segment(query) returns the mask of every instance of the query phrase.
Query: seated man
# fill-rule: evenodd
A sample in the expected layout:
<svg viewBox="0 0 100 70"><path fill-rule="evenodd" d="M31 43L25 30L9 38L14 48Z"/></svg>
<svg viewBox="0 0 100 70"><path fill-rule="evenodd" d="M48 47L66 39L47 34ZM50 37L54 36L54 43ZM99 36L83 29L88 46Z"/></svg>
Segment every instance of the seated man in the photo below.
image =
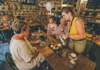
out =
<svg viewBox="0 0 100 70"><path fill-rule="evenodd" d="M30 70L34 68L40 61L44 60L44 58L40 52L39 54L39 51L34 47L33 47L27 39L29 35L30 31L29 33L30 29L29 26L24 22L20 20L15 20L12 24L12 29L14 30L15 34L15 36L14 34L10 42L10 49L12 56L13 59L15 63L19 70ZM38 43L41 41L36 42Z"/></svg>
<svg viewBox="0 0 100 70"><path fill-rule="evenodd" d="M61 17L60 20L60 24L57 29L56 32L57 36L62 35L62 33L66 34L68 31L67 27L67 23L65 19Z"/></svg>

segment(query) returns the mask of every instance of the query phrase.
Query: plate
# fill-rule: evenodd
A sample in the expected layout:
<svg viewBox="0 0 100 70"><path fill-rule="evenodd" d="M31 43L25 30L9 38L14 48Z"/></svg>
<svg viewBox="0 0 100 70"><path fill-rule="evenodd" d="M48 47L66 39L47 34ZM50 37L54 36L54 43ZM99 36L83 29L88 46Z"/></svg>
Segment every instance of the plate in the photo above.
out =
<svg viewBox="0 0 100 70"><path fill-rule="evenodd" d="M73 58L70 53L68 56L70 60L77 60L77 56Z"/></svg>

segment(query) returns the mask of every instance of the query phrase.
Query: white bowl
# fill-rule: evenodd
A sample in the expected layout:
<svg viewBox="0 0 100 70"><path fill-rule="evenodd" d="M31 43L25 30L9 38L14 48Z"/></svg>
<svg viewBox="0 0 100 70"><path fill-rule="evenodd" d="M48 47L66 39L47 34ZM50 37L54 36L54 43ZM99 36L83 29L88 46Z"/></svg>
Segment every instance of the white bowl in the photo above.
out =
<svg viewBox="0 0 100 70"><path fill-rule="evenodd" d="M61 43L57 44L57 47L61 48L63 46L60 44Z"/></svg>
<svg viewBox="0 0 100 70"><path fill-rule="evenodd" d="M71 53L71 57L76 57L76 54L75 53Z"/></svg>
<svg viewBox="0 0 100 70"><path fill-rule="evenodd" d="M51 44L50 47L54 47L55 46Z"/></svg>

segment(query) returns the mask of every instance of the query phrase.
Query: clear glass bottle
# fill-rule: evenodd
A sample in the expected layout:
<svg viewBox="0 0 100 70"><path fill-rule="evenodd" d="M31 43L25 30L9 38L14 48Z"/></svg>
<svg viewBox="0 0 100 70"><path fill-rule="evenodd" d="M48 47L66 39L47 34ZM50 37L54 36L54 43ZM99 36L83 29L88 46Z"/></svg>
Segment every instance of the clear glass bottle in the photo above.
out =
<svg viewBox="0 0 100 70"><path fill-rule="evenodd" d="M63 36L59 36L59 38L61 42L62 46L66 46L66 44L63 38L61 37Z"/></svg>
<svg viewBox="0 0 100 70"><path fill-rule="evenodd" d="M41 31L39 26L38 28L38 32L40 35L40 31Z"/></svg>

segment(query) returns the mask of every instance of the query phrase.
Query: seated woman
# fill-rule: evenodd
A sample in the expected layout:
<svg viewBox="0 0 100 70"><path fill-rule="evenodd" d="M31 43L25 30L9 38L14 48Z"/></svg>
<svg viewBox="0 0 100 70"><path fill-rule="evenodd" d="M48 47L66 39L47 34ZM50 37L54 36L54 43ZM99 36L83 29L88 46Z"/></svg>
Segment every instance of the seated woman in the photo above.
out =
<svg viewBox="0 0 100 70"><path fill-rule="evenodd" d="M54 19L55 18L51 17L50 16L49 21L47 32L48 35L55 35L57 27L57 25L54 21Z"/></svg>
<svg viewBox="0 0 100 70"><path fill-rule="evenodd" d="M30 29L28 25L23 21L19 20L15 20L12 24L12 29L14 30L15 34L15 36L14 34L10 42L10 49L12 56L13 59L15 63L19 70L30 70L34 68L40 61L44 60L44 58L40 52L39 54L39 51L35 48L37 47L33 47L27 39L29 35L30 31ZM41 41L36 42L38 43Z"/></svg>

